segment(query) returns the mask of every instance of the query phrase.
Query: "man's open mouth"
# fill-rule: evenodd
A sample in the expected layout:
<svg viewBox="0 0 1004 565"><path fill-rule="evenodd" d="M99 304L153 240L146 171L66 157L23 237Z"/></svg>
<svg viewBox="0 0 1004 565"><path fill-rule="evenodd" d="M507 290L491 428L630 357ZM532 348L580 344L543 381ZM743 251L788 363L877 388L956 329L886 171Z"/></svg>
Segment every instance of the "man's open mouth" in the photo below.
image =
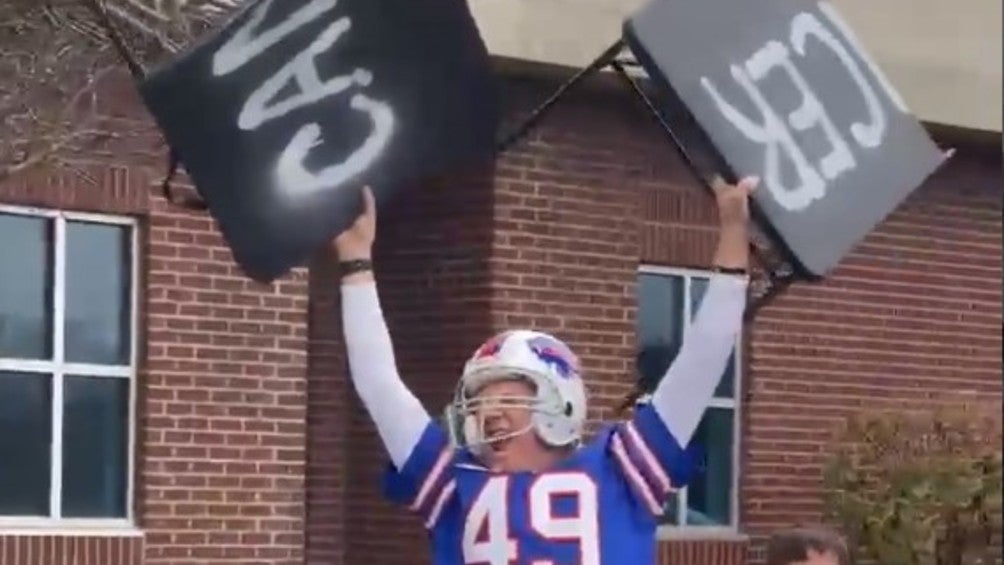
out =
<svg viewBox="0 0 1004 565"><path fill-rule="evenodd" d="M486 432L486 442L493 452L497 453L503 451L511 439L507 430L490 430Z"/></svg>

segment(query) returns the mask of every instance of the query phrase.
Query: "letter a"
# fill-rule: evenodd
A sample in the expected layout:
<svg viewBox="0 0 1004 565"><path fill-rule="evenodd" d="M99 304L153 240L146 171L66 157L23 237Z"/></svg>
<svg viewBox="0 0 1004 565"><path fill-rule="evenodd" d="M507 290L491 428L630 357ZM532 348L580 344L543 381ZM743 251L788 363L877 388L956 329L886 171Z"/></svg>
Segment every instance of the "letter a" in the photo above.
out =
<svg viewBox="0 0 1004 565"><path fill-rule="evenodd" d="M337 76L323 82L318 75L314 62L315 57L331 48L341 35L351 27L350 19L343 17L333 23L315 39L313 43L295 57L251 94L246 102L238 119L238 126L243 130L254 130L266 121L280 117L291 111L343 92L354 84L366 86L372 82L372 73L365 69L357 69L351 75ZM269 106L267 105L283 88L291 79L295 81L301 92Z"/></svg>

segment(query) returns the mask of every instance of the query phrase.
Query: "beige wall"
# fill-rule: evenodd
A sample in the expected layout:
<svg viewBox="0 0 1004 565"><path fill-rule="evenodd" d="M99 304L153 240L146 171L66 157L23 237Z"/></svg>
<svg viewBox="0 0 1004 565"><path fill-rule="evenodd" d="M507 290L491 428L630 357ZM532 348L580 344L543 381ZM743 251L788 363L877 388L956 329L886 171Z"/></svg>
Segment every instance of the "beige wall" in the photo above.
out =
<svg viewBox="0 0 1004 565"><path fill-rule="evenodd" d="M998 131L1002 130L1002 0L830 0L852 25L861 40L903 96L913 112L922 120L964 127ZM586 65L619 37L622 21L647 0L468 0L492 54L528 60L577 67Z"/></svg>

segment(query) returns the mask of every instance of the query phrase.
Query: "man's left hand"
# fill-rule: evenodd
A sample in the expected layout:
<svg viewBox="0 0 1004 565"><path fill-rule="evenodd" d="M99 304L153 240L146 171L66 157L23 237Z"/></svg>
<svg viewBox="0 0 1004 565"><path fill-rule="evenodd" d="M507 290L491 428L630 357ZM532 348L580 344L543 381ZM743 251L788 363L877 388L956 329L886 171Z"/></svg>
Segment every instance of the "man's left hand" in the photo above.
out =
<svg viewBox="0 0 1004 565"><path fill-rule="evenodd" d="M720 176L712 181L711 186L715 194L721 227L744 227L749 219L749 197L756 188L759 182L757 177L745 177L736 185L727 184Z"/></svg>

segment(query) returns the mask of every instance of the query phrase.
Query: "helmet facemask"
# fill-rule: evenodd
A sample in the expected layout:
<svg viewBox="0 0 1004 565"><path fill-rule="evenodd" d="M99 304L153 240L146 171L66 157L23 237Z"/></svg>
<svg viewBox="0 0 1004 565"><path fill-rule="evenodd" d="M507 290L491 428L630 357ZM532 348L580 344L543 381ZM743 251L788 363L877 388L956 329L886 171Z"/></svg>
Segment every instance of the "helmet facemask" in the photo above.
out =
<svg viewBox="0 0 1004 565"><path fill-rule="evenodd" d="M492 374L476 375L473 382L463 382L459 385L454 401L446 410L446 418L454 445L468 449L478 455L493 444L522 435L534 429L537 414L547 414L556 415L561 411L544 401L538 393L538 386L535 379L530 376L512 373L499 373L495 370ZM529 417L525 426L492 436L486 428L487 416L491 410L505 410L508 409L520 409L529 411ZM479 394L488 384L508 380L516 380L527 383L534 391L533 395L519 396L484 397Z"/></svg>

